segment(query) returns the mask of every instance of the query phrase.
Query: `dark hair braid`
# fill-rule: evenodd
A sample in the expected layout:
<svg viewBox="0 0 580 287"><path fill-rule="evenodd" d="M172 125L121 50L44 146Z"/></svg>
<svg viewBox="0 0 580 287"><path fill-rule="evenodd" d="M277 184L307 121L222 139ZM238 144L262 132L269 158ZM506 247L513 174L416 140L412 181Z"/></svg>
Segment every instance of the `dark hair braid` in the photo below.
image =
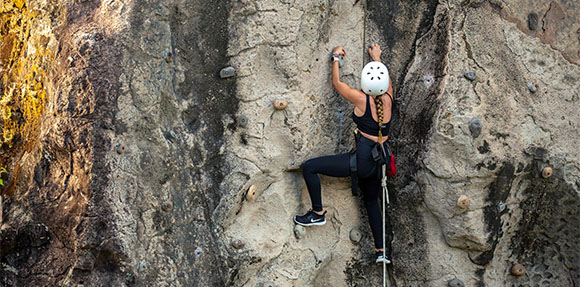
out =
<svg viewBox="0 0 580 287"><path fill-rule="evenodd" d="M376 106L378 118L379 132L379 137L382 137L381 128L381 127L383 123L383 102L381 98L381 96L375 96L374 99Z"/></svg>

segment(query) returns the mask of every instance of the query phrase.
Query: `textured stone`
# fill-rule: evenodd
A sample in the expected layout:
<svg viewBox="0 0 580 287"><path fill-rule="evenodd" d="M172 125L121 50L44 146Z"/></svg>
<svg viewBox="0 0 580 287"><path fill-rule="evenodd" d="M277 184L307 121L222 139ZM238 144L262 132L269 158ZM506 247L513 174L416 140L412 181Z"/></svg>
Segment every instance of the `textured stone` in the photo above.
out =
<svg viewBox="0 0 580 287"><path fill-rule="evenodd" d="M465 286L463 282L460 280L456 278L453 279L449 281L448 282L448 287L463 287Z"/></svg>
<svg viewBox="0 0 580 287"><path fill-rule="evenodd" d="M349 237L351 241L355 243L359 243L362 237L362 235L358 229L354 228L349 232Z"/></svg>
<svg viewBox="0 0 580 287"><path fill-rule="evenodd" d="M306 230L303 226L299 225L295 225L294 228L294 234L297 239L301 239L305 237L303 236L306 236Z"/></svg>
<svg viewBox="0 0 580 287"><path fill-rule="evenodd" d="M468 71L464 73L464 77L469 80L472 81L474 81L476 79L476 75L475 71Z"/></svg>
<svg viewBox="0 0 580 287"><path fill-rule="evenodd" d="M535 31L538 27L538 14L534 12L528 14L527 23L529 29L533 31Z"/></svg>

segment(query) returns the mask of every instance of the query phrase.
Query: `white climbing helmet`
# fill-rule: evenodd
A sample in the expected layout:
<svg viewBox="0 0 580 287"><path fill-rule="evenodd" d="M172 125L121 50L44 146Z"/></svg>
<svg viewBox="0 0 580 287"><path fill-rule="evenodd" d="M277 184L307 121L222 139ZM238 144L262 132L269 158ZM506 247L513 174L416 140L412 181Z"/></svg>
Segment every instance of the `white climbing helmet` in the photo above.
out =
<svg viewBox="0 0 580 287"><path fill-rule="evenodd" d="M363 68L361 76L361 87L364 92L370 95L377 96L386 93L389 87L389 75L387 67L383 63L374 61L369 63Z"/></svg>

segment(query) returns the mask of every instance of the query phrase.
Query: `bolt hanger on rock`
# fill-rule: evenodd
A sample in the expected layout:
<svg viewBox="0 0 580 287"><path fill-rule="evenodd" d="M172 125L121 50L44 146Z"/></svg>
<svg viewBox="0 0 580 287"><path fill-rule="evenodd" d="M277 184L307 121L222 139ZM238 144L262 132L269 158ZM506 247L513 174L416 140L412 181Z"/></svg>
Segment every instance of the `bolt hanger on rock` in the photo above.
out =
<svg viewBox="0 0 580 287"><path fill-rule="evenodd" d="M257 196L257 187L255 185L251 185L248 190L245 198L246 198L247 201L252 202L254 201Z"/></svg>

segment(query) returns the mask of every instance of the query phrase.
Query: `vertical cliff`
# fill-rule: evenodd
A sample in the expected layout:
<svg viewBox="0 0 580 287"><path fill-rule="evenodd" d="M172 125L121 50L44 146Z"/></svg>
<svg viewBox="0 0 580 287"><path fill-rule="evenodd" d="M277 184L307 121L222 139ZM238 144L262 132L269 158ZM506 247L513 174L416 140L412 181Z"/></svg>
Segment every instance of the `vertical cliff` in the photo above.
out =
<svg viewBox="0 0 580 287"><path fill-rule="evenodd" d="M349 179L321 177L327 225L296 230L291 218L311 206L299 167L310 157L347 152L352 145L351 105L333 90L330 79L329 51L339 44L348 50L340 78L356 89L370 43L380 43L393 80L396 108L389 142L397 158L399 174L388 181L392 207L388 211L389 252L394 262L389 268L389 286L526 286L579 286L580 186L579 122L580 33L580 5L573 1L482 1L268 0L202 1L194 0L144 1L90 0L86 1L2 0L1 11L0 59L2 132L0 158L2 184L2 221L0 231L0 281L2 286L381 286L382 267L374 264L372 239L361 198L351 196ZM523 276L511 274L516 263L526 268ZM273 106L274 100L284 100L289 105L280 111ZM349 238L352 229L363 235L358 243Z"/></svg>

